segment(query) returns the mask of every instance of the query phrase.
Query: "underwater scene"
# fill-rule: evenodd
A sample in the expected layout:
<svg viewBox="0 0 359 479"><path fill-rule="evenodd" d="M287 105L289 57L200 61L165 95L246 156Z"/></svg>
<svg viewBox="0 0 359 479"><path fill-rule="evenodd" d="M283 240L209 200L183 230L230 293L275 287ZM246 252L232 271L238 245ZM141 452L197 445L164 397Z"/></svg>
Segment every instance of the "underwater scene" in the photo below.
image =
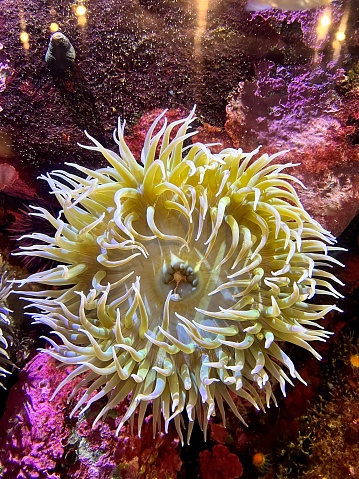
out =
<svg viewBox="0 0 359 479"><path fill-rule="evenodd" d="M0 0L0 479L359 479L359 0Z"/></svg>

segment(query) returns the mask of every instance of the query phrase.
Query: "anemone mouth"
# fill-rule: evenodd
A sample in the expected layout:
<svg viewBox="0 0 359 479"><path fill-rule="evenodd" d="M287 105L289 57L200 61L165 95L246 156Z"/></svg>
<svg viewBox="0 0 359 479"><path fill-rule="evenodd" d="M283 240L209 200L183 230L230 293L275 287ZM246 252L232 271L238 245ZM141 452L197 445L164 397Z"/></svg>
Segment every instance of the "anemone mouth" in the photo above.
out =
<svg viewBox="0 0 359 479"><path fill-rule="evenodd" d="M186 300L188 297L192 296L197 292L201 290L202 283L199 273L198 263L193 261L183 260L171 254L170 262L163 260L162 275L162 284L173 286L170 299L180 301ZM193 264L194 267L190 266Z"/></svg>
<svg viewBox="0 0 359 479"><path fill-rule="evenodd" d="M148 403L153 402L154 431L161 430L163 417L166 431L172 419L182 439L180 413L186 409L189 420L189 438L195 417L204 430L217 405L224 419L224 400L243 421L229 391L248 401L258 409L274 400L273 384L278 383L285 396L285 383L295 377L304 382L281 346L286 341L304 348L320 359L310 341L324 341L330 333L316 323L328 312L338 308L333 304L324 305L306 301L317 295L341 296L332 285L341 282L329 271L333 264L341 264L327 253L337 249L334 237L317 223L303 208L291 183L301 183L283 171L294 164L274 164L276 156L261 155L257 160L258 149L250 153L230 148L213 155L208 146L198 143L184 148L183 142L196 133L188 130L194 114L194 110L186 119L167 125L165 120L158 132L154 133L163 115L157 118L147 135L141 157L143 167L136 162L124 140L124 125L120 122L114 137L119 147L119 155L107 149L87 134L95 145L84 147L101 152L111 166L94 171L72 164L83 175L57 171L44 177L60 203L62 211L57 219L44 209L37 207L34 214L46 219L56 230L54 237L38 233L31 235L39 244L24 248L23 254L48 258L59 262L57 267L31 275L25 282L35 282L60 288L26 293L27 297L39 310L33 319L49 326L60 339L61 345L48 338L52 348L45 352L64 363L77 366L57 388L55 393L76 376L85 374L73 394L83 386L88 388L73 410L85 410L101 397L108 396L108 402L96 418L95 423L132 392L128 410L119 423L118 429L138 411L138 427L140 431Z"/></svg>

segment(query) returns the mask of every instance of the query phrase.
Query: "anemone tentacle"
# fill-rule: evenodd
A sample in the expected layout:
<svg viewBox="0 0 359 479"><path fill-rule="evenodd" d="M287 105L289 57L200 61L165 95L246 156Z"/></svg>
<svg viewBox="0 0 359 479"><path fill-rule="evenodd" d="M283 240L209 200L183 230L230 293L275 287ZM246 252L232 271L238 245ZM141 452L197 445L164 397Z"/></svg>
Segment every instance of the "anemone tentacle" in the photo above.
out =
<svg viewBox="0 0 359 479"><path fill-rule="evenodd" d="M8 280L7 272L3 272L0 278L0 378L11 374L10 370L15 367L10 359L9 350L13 343L13 334L12 325L9 319L9 315L11 311L6 305L6 300L12 289L12 282ZM6 389L2 383L0 380L0 388Z"/></svg>

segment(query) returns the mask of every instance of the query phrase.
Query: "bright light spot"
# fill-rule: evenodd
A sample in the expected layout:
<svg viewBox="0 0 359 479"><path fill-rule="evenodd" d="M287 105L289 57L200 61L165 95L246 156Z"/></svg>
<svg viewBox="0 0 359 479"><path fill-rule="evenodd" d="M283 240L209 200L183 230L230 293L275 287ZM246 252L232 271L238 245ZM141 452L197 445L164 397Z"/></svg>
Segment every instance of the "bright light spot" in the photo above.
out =
<svg viewBox="0 0 359 479"><path fill-rule="evenodd" d="M50 27L49 27L51 32L53 32L53 33L58 31L59 30L59 26L56 22L52 22L50 25Z"/></svg>
<svg viewBox="0 0 359 479"><path fill-rule="evenodd" d="M87 10L85 6L83 5L79 5L76 7L75 14L78 16L83 16L85 15Z"/></svg>
<svg viewBox="0 0 359 479"><path fill-rule="evenodd" d="M28 34L24 29L20 34L19 38L23 45L23 47L26 51L27 50L30 48L29 41L29 36Z"/></svg>
<svg viewBox="0 0 359 479"><path fill-rule="evenodd" d="M29 36L27 32L26 31L22 31L20 34L20 41L23 43L27 43L29 40Z"/></svg>
<svg viewBox="0 0 359 479"><path fill-rule="evenodd" d="M355 368L359 368L359 355L357 354L352 354L350 357L350 361L351 365Z"/></svg>
<svg viewBox="0 0 359 479"><path fill-rule="evenodd" d="M345 40L345 33L341 31L338 31L336 34L336 39L341 42Z"/></svg>
<svg viewBox="0 0 359 479"><path fill-rule="evenodd" d="M320 18L320 22L321 26L326 27L328 27L331 23L331 19L329 15L325 14Z"/></svg>

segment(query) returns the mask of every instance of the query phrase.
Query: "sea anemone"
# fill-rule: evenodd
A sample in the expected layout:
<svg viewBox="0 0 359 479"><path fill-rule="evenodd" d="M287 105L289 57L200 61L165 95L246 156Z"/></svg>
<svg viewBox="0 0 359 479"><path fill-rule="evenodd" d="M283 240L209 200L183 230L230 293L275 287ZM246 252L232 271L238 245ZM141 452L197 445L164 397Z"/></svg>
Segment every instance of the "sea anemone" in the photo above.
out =
<svg viewBox="0 0 359 479"><path fill-rule="evenodd" d="M11 323L10 325L9 316L10 310L6 307L5 303L6 299L9 295L11 290L11 282L8 282L6 273L3 273L0 279L0 378L5 377L10 374L9 367L13 367L8 351L8 349L12 344ZM5 389L5 387L0 380L0 387Z"/></svg>
<svg viewBox="0 0 359 479"><path fill-rule="evenodd" d="M259 472L264 473L268 471L271 465L270 460L270 456L261 452L255 452L252 457L252 464Z"/></svg>
<svg viewBox="0 0 359 479"><path fill-rule="evenodd" d="M315 295L340 296L331 283L341 283L329 270L339 261L327 254L335 249L335 238L304 210L291 183L301 182L283 171L294 164L277 164L272 161L284 152L254 158L259 149L247 154L240 149L225 149L218 154L211 153L210 145L188 141L196 132L189 130L195 110L186 118L167 125L164 112L156 119L146 135L139 165L124 139L125 122L119 121L113 137L119 148L119 155L107 149L85 132L94 145L82 147L101 153L110 165L94 171L76 164L69 164L76 172L57 170L44 177L63 209L57 218L41 207L34 207L35 214L47 220L55 229L54 236L38 233L30 235L39 243L24 248L23 254L56 260L56 267L30 275L23 283L41 283L43 291L24 293L39 312L34 315L35 323L47 324L59 340L46 339L52 347L44 352L63 363L76 366L58 386L54 394L78 376L82 376L71 397L85 388L73 411L84 411L101 398L108 398L93 424L130 395L129 407L118 423L117 433L128 419L132 424L137 410L139 435L148 404L152 403L153 431L162 430L162 416L165 432L172 419L181 438L181 413L185 410L189 419L188 439L196 417L204 431L217 406L224 420L224 401L242 421L233 397L239 396L260 410L274 402L273 385L278 383L285 396L285 384L295 377L304 383L284 349L286 342L302 347L321 359L310 343L324 340L330 335L317 322L327 313L338 308L333 304L316 304L312 299Z"/></svg>

